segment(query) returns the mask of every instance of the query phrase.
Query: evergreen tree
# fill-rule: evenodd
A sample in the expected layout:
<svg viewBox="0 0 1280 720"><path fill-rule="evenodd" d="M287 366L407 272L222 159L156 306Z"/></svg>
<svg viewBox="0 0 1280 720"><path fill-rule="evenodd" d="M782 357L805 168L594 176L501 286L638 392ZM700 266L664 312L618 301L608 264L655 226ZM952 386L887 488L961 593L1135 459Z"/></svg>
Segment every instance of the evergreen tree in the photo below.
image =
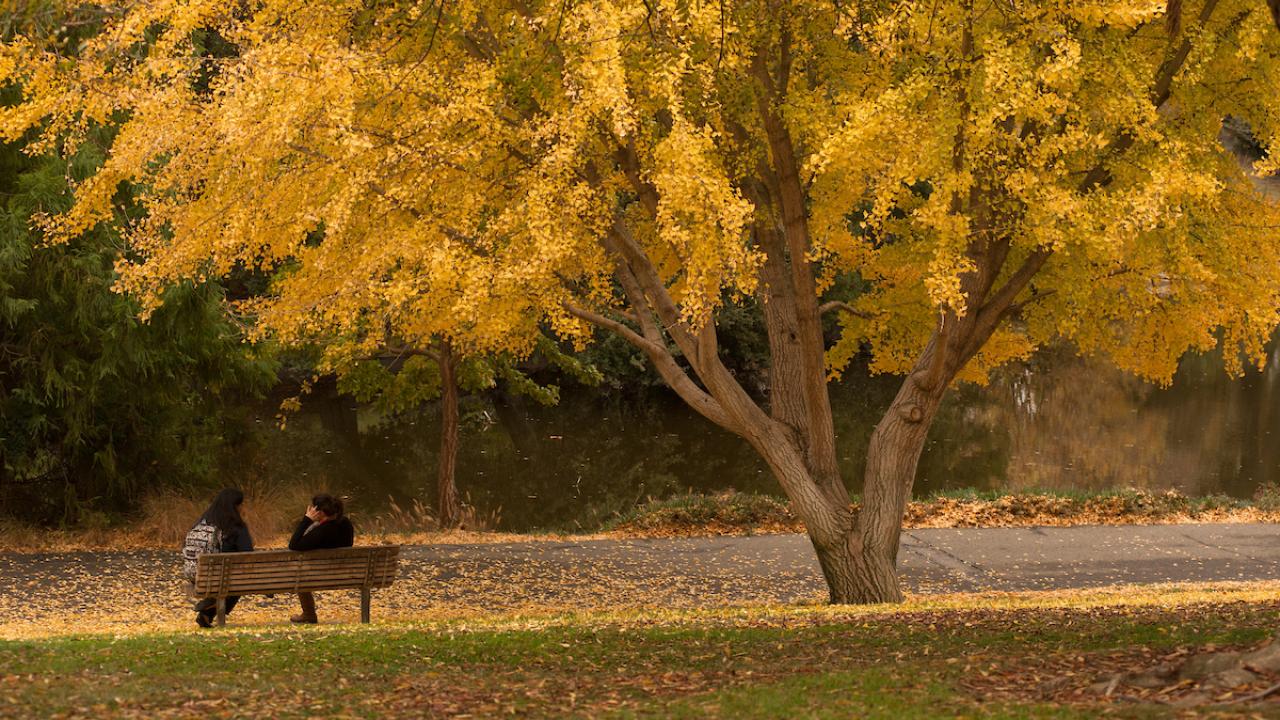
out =
<svg viewBox="0 0 1280 720"><path fill-rule="evenodd" d="M136 303L112 290L124 245L119 236L107 229L94 230L63 244L46 244L31 222L33 214L64 209L70 201L66 180L92 172L100 159L86 150L69 163L53 158L26 158L13 146L0 147L0 512L31 518L77 522L85 509L120 510L147 487L204 480L215 470L216 454L233 428L230 402L265 387L273 377L271 363L246 346L226 310L221 287L211 284L174 286L166 305L143 323Z"/></svg>

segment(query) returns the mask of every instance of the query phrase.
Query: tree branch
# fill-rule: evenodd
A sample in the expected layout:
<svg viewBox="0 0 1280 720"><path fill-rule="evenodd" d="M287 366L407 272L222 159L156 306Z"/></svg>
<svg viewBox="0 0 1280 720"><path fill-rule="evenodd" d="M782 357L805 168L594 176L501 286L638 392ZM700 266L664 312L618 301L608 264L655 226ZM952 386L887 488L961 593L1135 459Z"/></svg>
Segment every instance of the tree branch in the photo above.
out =
<svg viewBox="0 0 1280 720"><path fill-rule="evenodd" d="M620 219L616 219L610 236L616 243L616 251L628 267L663 324L663 328L671 337L697 370L701 371L702 356L696 339L682 318L679 310L653 264L631 234L630 230ZM608 242L605 249L610 249Z"/></svg>
<svg viewBox="0 0 1280 720"><path fill-rule="evenodd" d="M390 360L398 360L404 358L415 356L423 356L437 361L441 360L439 352L433 349L408 346L401 347L387 347L384 353L368 357L367 359Z"/></svg>
<svg viewBox="0 0 1280 720"><path fill-rule="evenodd" d="M615 333L646 354L663 380L691 407L712 422L735 433L742 433L741 425L729 415L715 398L698 386L676 362L669 349L642 336L624 324L595 312L566 302L563 306L571 315L597 326Z"/></svg>
<svg viewBox="0 0 1280 720"><path fill-rule="evenodd" d="M819 312L824 315L837 310L859 318L869 320L874 318L875 314L860 310L843 301L836 300L832 300L824 303L819 306Z"/></svg>
<svg viewBox="0 0 1280 720"><path fill-rule="evenodd" d="M666 352L664 348L637 333L623 323L608 317L566 302L562 304L566 311L580 319L615 333L639 349L647 353L654 352Z"/></svg>

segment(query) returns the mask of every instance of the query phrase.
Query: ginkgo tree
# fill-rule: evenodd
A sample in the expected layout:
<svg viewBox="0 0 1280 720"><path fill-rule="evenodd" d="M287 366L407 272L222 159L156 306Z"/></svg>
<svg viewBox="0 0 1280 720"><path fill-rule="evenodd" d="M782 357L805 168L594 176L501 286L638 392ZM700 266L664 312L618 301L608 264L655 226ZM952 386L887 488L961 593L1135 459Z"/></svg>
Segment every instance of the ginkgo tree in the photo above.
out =
<svg viewBox="0 0 1280 720"><path fill-rule="evenodd" d="M580 345L603 329L641 349L665 383L703 417L745 438L766 462L807 528L835 603L900 600L896 561L902 518L926 435L947 389L1057 339L1149 378L1167 382L1183 352L1221 345L1234 368L1259 359L1280 307L1280 212L1255 190L1249 174L1277 171L1276 154L1244 168L1218 141L1225 118L1245 123L1265 150L1280 132L1280 34L1262 0L1077 0L940 0L931 3L845 0L436 0L96 0L100 33L69 44L56 32L9 42L0 56L0 77L23 88L24 102L0 114L0 127L9 139L32 133L34 150L75 148L97 124L120 124L103 169L77 187L72 209L37 219L51 238L69 238L112 219L113 197L127 183L147 211L124 229L136 261L120 264L120 285L151 307L176 280L221 276L239 266L291 266L271 295L253 306L257 331L290 343L318 327L349 329L350 353L369 352L385 334L413 342L444 336L470 353L526 353L544 328ZM901 388L871 436L858 509L840 472L827 384L862 350L871 353L873 370L904 375ZM768 391L750 394L720 360L716 308L749 299L763 317L771 350ZM843 277L869 289L853 298L834 294ZM838 336L823 333L827 313L838 315Z"/></svg>

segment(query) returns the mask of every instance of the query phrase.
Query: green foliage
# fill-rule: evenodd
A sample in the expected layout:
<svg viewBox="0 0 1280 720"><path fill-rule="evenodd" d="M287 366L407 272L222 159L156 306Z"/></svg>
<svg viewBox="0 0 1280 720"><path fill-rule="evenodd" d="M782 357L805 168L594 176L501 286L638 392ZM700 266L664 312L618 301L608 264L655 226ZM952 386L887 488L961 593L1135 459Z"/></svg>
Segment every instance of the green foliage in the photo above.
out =
<svg viewBox="0 0 1280 720"><path fill-rule="evenodd" d="M438 398L440 394L440 370L435 360L424 356L412 356L400 363L397 370L378 360L365 360L354 363L339 373L338 387L341 392L352 395L361 403L373 403L382 412L401 413L414 408L424 402Z"/></svg>
<svg viewBox="0 0 1280 720"><path fill-rule="evenodd" d="M227 402L267 386L273 377L272 361L248 348L225 313L220 287L182 283L170 289L164 306L145 323L137 318L137 304L111 290L124 243L115 233L100 229L63 244L46 244L30 224L31 215L68 206L67 179L87 176L101 159L86 151L69 161L23 158L14 147L0 150L0 497L6 510L20 509L25 516L74 522L90 516L89 508L121 509L148 486L198 481L213 474L218 452L232 429Z"/></svg>
<svg viewBox="0 0 1280 720"><path fill-rule="evenodd" d="M1254 502L1255 506L1264 511L1269 511L1280 510L1280 486L1273 482L1265 482L1257 490L1254 496Z"/></svg>
<svg viewBox="0 0 1280 720"><path fill-rule="evenodd" d="M441 396L441 374L435 349L402 354L359 359L335 366L339 391L351 395L359 402L371 404L381 412L393 415L404 415ZM555 380L571 379L588 386L601 383L602 373L591 364L566 353L551 339L541 335L536 344L535 360L523 362L505 353L457 358L456 380L462 392L476 394L494 390L500 381L507 393L527 397L544 406L559 403L560 387L553 382L541 382L531 377L531 368L544 366L552 370Z"/></svg>
<svg viewBox="0 0 1280 720"><path fill-rule="evenodd" d="M765 495L737 492L726 492L713 495L688 493L660 500L650 500L621 515L605 525L604 530L648 530L677 533L684 528L746 528L795 524L796 520L785 500Z"/></svg>

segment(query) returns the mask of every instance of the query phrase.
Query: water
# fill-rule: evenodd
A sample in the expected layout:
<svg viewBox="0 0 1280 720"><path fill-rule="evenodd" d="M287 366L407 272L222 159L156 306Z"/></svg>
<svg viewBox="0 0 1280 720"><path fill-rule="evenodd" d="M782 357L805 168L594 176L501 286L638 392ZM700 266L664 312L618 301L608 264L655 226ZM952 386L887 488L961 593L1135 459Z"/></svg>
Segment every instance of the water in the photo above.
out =
<svg viewBox="0 0 1280 720"><path fill-rule="evenodd" d="M1095 490L1137 488L1249 497L1262 482L1280 481L1280 452L1271 439L1279 424L1275 351L1265 369L1232 380L1212 355L1185 359L1173 385L1165 390L1064 350L1053 350L999 372L987 387L961 386L950 393L931 432L915 487L917 495L950 489L1011 490ZM747 443L709 423L663 392L639 398L602 397L600 392L566 386L560 406L547 408L519 398L466 398L457 479L460 490L497 527L509 530L588 527L645 499L690 491L712 492L729 489L778 495L781 491ZM434 495L438 423L432 406L410 416L389 419L332 393L309 400L283 431L269 430L244 471L274 481L299 481L350 495L356 508L376 512L392 501L404 506L417 497L430 504ZM898 387L899 379L851 372L831 389L843 472L853 492L860 490L867 438ZM264 408L259 422L272 425L273 409Z"/></svg>

